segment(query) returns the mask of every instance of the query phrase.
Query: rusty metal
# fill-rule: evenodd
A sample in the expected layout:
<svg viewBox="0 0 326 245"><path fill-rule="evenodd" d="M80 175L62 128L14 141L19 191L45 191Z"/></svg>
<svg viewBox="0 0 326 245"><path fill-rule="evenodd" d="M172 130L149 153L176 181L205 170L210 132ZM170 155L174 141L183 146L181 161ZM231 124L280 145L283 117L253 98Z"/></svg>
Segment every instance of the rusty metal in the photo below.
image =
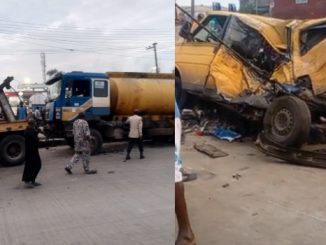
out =
<svg viewBox="0 0 326 245"><path fill-rule="evenodd" d="M298 148L288 147L277 143L272 141L265 136L264 133L259 133L256 143L257 146L260 151L270 156L280 159L284 160L290 163L299 165L316 167L321 168L326 168L326 152L326 148L320 149L312 149L310 150L302 148ZM324 153L320 151L324 151Z"/></svg>
<svg viewBox="0 0 326 245"><path fill-rule="evenodd" d="M110 102L111 108L115 116L132 115L135 108L141 111L142 115L148 115L152 116L156 115L160 116L165 115L174 115L174 103L175 89L174 74L148 74L142 73L138 74L134 73L124 73L108 72L108 76L110 80Z"/></svg>

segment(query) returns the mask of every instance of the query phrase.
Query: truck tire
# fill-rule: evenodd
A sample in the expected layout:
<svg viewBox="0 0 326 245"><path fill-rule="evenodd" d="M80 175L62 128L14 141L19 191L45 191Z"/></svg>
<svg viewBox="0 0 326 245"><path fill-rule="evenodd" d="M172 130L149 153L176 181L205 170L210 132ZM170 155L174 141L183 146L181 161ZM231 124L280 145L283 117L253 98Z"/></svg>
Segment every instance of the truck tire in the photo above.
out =
<svg viewBox="0 0 326 245"><path fill-rule="evenodd" d="M264 119L264 133L267 138L273 141L284 145L285 146L290 146L299 147L304 144L307 140L309 135L311 123L311 114L309 109L306 103L300 99L296 97L292 96L282 96L274 100L266 112Z"/></svg>
<svg viewBox="0 0 326 245"><path fill-rule="evenodd" d="M177 103L179 104L180 102L182 90L181 80L180 77L176 76L175 79L175 98Z"/></svg>
<svg viewBox="0 0 326 245"><path fill-rule="evenodd" d="M186 108L188 109L192 109L193 107L197 102L197 98L193 95L190 94L186 91L182 89L182 85L181 78L177 76L175 79L175 97L177 102L180 109L181 110Z"/></svg>
<svg viewBox="0 0 326 245"><path fill-rule="evenodd" d="M91 155L95 155L99 153L101 151L103 142L103 138L99 131L95 129L90 129L91 136L94 137L91 140Z"/></svg>
<svg viewBox="0 0 326 245"><path fill-rule="evenodd" d="M5 137L0 141L0 161L2 165L7 166L14 166L22 164L25 160L25 140L23 136L17 135L9 135Z"/></svg>

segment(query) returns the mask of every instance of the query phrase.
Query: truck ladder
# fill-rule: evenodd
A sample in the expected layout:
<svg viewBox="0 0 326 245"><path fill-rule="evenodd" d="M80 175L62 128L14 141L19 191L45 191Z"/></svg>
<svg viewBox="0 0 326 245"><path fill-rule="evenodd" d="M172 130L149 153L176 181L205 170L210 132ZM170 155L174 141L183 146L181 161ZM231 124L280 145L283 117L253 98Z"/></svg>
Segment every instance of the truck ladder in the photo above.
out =
<svg viewBox="0 0 326 245"><path fill-rule="evenodd" d="M10 89L10 82L15 78L11 77L7 77L0 86L0 106L5 117L8 122L12 122L16 121L14 114L10 105L8 99L5 94L3 90L5 88Z"/></svg>

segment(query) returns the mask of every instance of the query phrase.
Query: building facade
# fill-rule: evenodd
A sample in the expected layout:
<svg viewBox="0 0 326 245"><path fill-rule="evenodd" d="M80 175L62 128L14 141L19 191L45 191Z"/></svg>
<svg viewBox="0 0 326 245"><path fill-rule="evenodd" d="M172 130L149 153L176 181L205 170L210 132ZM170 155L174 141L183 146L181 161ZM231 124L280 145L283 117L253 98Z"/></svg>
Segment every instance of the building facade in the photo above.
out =
<svg viewBox="0 0 326 245"><path fill-rule="evenodd" d="M287 19L302 19L319 18L326 17L326 0L271 0L270 3L271 10L271 14L273 17Z"/></svg>
<svg viewBox="0 0 326 245"><path fill-rule="evenodd" d="M240 10L241 12L264 15L269 15L270 13L270 0L240 0Z"/></svg>

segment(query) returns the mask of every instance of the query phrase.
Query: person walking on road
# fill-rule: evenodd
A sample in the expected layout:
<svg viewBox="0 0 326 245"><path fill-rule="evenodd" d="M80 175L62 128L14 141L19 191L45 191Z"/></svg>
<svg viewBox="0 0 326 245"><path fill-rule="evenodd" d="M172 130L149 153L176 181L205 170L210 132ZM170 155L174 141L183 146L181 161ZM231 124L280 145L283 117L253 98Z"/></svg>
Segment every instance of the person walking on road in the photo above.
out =
<svg viewBox="0 0 326 245"><path fill-rule="evenodd" d="M143 123L142 121L142 117L138 115L140 114L140 113L138 109L135 109L134 111L134 115L129 117L126 121L126 123L128 123L130 127L129 132L129 136L128 134L129 140L127 150L127 154L125 160L125 161L130 159L130 154L134 144L137 143L138 145L139 150L140 154L140 159L144 159L145 158L143 152L142 132Z"/></svg>
<svg viewBox="0 0 326 245"><path fill-rule="evenodd" d="M177 238L175 245L196 245L195 237L192 230L189 219L188 215L187 208L184 191L184 187L183 178L181 170L182 164L180 157L181 137L182 128L181 124L180 113L177 105L175 102L175 211L179 228Z"/></svg>
<svg viewBox="0 0 326 245"><path fill-rule="evenodd" d="M73 124L74 145L74 149L75 153L70 162L65 168L65 169L68 174L72 174L72 169L76 163L77 163L81 160L82 161L84 170L86 174L96 174L98 170L90 170L89 166L91 149L90 148L90 142L91 138L90 131L88 123L85 119L85 115L84 113L80 113L79 115L79 119L75 120Z"/></svg>
<svg viewBox="0 0 326 245"><path fill-rule="evenodd" d="M36 123L35 120L29 120L28 122L28 126L25 131L24 133L25 139L25 165L22 180L27 188L33 188L33 187L41 185L41 184L35 181L38 174L41 168L41 159L39 153L38 146L39 142L38 135L38 131L36 127Z"/></svg>

